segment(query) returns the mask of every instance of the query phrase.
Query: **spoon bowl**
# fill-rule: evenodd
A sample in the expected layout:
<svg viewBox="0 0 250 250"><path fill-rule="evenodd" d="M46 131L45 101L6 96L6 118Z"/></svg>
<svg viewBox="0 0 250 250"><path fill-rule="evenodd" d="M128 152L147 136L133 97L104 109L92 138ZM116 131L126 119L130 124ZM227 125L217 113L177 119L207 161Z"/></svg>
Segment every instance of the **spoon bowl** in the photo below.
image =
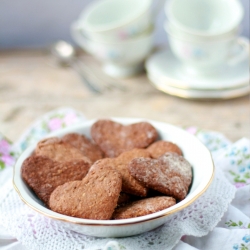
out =
<svg viewBox="0 0 250 250"><path fill-rule="evenodd" d="M67 63L71 61L76 56L76 52L74 47L70 44L64 41L58 41L52 46L51 51L51 52L59 61Z"/></svg>

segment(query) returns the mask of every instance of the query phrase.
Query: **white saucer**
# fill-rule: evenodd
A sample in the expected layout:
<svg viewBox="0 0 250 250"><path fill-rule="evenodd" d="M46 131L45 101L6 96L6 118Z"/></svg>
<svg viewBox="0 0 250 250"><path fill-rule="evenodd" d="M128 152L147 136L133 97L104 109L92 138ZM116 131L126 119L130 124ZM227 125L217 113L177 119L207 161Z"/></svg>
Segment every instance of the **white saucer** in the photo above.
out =
<svg viewBox="0 0 250 250"><path fill-rule="evenodd" d="M220 70L213 74L205 76L200 75L198 76L189 75L184 69L181 62L173 55L170 49L159 51L154 54L147 60L145 65L147 73L155 79L160 80L162 86L163 83L169 87L172 87L190 91L202 90L202 93L207 90L212 91L219 90L228 92L228 89L233 88L234 90L237 88L242 89L246 88L246 85L249 84L249 56L246 56L246 59L239 63L233 66L223 65ZM206 94L210 97L212 94Z"/></svg>
<svg viewBox="0 0 250 250"><path fill-rule="evenodd" d="M148 77L156 88L161 91L171 95L176 96L183 98L192 99L229 99L244 96L250 93L250 87L249 83L246 83L246 84L236 88L232 88L216 90L205 90L189 89L185 89L177 88L167 84L165 81L163 81L152 74L148 74Z"/></svg>

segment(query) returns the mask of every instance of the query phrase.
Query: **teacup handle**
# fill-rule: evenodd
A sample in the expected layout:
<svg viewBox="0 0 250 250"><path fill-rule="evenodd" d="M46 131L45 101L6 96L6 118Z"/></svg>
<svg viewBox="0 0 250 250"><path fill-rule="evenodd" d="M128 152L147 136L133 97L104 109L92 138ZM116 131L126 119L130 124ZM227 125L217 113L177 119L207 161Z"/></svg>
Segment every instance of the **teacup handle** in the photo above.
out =
<svg viewBox="0 0 250 250"><path fill-rule="evenodd" d="M246 38L242 37L238 37L240 38L237 38L236 44L240 47L241 51L236 55L230 55L228 59L228 64L231 66L233 66L239 63L244 60L248 57L249 57L249 42Z"/></svg>

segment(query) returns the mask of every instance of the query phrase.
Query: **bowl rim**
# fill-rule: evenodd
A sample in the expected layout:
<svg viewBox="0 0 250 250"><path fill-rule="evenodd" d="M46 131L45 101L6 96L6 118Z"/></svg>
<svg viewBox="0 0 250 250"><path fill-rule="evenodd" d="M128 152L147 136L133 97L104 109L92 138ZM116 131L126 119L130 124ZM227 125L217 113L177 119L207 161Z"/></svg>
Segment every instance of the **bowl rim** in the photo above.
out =
<svg viewBox="0 0 250 250"><path fill-rule="evenodd" d="M13 168L13 177L12 181L14 189L18 194L22 201L31 208L37 212L47 217L64 222L80 225L89 226L126 226L156 220L173 214L187 207L200 197L208 188L211 184L213 180L215 173L215 169L214 164L211 153L204 144L197 139L194 135L190 134L185 130L173 125L168 123L155 121L150 119L142 118L124 118L113 117L104 119L108 119L125 124L125 125L143 121L151 123L152 125L156 124L169 127L173 129L179 130L179 132L184 133L191 138L197 142L209 155L211 163L210 175L206 177L208 178L206 183L201 183L198 187L202 186L202 189L195 195L192 198L188 197L174 205L166 209L150 214L143 216L128 219L112 220L101 220L85 219L74 217L69 216L57 213L42 205L33 200L30 196L25 197L26 195L23 185L27 186L24 182L21 176L20 172L15 171L18 167L20 171L21 169L22 163L33 151L37 143L30 146L20 155ZM90 126L99 119L92 119L85 122L64 128L51 133L44 137L45 138L56 136L60 136L66 133L69 133L77 129Z"/></svg>

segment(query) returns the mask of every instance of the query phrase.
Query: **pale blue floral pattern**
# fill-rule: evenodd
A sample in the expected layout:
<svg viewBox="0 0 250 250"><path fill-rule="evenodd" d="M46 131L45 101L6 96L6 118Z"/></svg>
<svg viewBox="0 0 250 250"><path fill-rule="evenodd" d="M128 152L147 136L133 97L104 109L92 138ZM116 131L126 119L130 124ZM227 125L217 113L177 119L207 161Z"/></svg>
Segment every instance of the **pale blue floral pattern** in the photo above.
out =
<svg viewBox="0 0 250 250"><path fill-rule="evenodd" d="M250 184L250 145L245 142L241 141L238 143L233 144L226 138L222 134L215 132L202 130L195 127L187 127L186 130L201 140L208 148L214 157L222 149L223 149L224 154L221 160L223 161L224 165L226 165L226 171L227 177L232 184L237 188L241 188L246 186ZM239 229L250 230L250 225L249 221L237 221L229 220L224 224L230 229ZM246 234L238 243L234 243L232 247L233 250L250 250L250 235Z"/></svg>
<svg viewBox="0 0 250 250"><path fill-rule="evenodd" d="M249 250L250 248L250 244L246 244L250 242L250 235L246 235L241 239L243 240L239 243L235 243L232 248L234 250Z"/></svg>
<svg viewBox="0 0 250 250"><path fill-rule="evenodd" d="M231 175L235 183L235 186L239 188L244 186L250 184L250 154L249 149L248 149L245 147L241 148L233 148L224 156L231 159L230 161L232 165L233 165L235 169L234 171L232 170L229 172Z"/></svg>
<svg viewBox="0 0 250 250"><path fill-rule="evenodd" d="M246 243L250 242L250 235L246 235L241 239Z"/></svg>

